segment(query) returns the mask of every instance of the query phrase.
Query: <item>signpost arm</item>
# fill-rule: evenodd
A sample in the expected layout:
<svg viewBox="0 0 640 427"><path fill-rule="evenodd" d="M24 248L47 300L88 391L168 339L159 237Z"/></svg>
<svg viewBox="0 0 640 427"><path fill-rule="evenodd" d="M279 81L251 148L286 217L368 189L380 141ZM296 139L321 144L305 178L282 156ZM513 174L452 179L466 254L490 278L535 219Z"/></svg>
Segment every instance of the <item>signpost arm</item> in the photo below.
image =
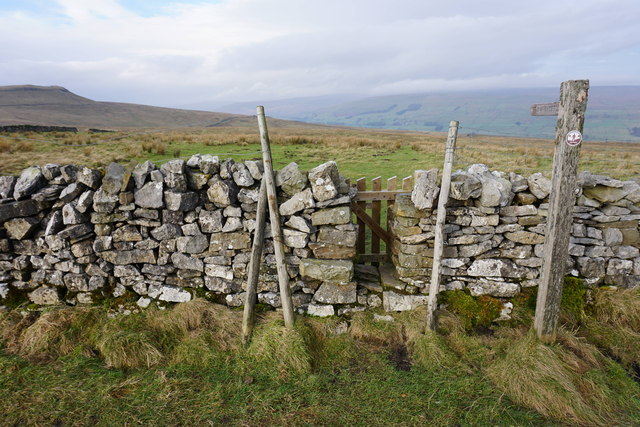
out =
<svg viewBox="0 0 640 427"><path fill-rule="evenodd" d="M539 338L546 342L553 342L555 338L564 276L566 272L570 231L572 226L573 208L575 202L576 176L589 87L588 79L562 82L560 92L560 102L557 121L552 183L549 201L549 210L546 228L542 269L537 298L534 326Z"/></svg>

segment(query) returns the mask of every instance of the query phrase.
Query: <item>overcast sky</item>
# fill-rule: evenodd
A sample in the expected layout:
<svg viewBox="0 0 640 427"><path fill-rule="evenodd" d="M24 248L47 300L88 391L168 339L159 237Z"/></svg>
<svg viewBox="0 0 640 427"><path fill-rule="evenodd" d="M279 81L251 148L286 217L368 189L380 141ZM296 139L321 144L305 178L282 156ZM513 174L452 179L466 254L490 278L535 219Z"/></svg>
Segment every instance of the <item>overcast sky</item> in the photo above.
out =
<svg viewBox="0 0 640 427"><path fill-rule="evenodd" d="M235 0L202 1L141 0L0 0L0 85L29 84L64 86L76 93L96 100L130 102L166 106L209 105L340 93L375 95L449 90L524 87L558 87L562 80L589 78L592 86L640 84L640 0Z"/></svg>

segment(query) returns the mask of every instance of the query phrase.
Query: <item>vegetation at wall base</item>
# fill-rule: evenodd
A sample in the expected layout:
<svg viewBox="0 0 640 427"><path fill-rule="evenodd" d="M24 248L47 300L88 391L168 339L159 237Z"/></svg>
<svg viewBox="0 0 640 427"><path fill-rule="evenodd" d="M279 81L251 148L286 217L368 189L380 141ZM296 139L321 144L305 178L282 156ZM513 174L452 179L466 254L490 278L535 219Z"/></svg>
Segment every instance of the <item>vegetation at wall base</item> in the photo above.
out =
<svg viewBox="0 0 640 427"><path fill-rule="evenodd" d="M423 334L425 309L398 313L381 320L372 312L355 313L351 319L299 317L293 330L284 329L279 312L261 312L251 344L244 349L239 342L241 312L199 299L163 310L151 309L126 316L110 316L106 307L51 308L41 313L9 311L0 313L0 421L1 425L86 424L113 425L136 423L159 425L202 423L241 425L345 425L441 425L462 424L485 425L554 425L558 424L607 425L640 424L640 383L633 379L634 353L621 358L627 347L607 347L608 342L590 341L601 333L590 327L602 325L623 334L639 334L640 292L607 289L592 291L594 303L587 305L579 327L571 323L560 328L557 344L541 344L530 330L529 296L513 302L529 315L529 321L488 325L484 331L467 329L468 320L445 309L440 315L440 329L435 333Z"/></svg>

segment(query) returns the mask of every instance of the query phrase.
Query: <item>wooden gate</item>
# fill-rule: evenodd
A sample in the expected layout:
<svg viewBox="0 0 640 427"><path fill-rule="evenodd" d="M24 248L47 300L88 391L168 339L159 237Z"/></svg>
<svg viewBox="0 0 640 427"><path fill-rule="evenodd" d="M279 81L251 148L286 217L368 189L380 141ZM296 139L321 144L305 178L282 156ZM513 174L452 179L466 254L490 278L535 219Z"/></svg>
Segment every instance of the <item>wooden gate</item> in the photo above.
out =
<svg viewBox="0 0 640 427"><path fill-rule="evenodd" d="M391 242L388 223L389 213L397 194L412 192L412 177L405 177L402 181L400 190L397 186L397 177L393 176L387 180L387 188L383 190L381 176L371 179L371 189L367 191L367 182L365 177L356 180L356 186L358 193L351 203L352 212L356 215L358 227L357 246L357 263L370 263L374 266L386 261L389 257ZM384 249L380 244L384 242Z"/></svg>

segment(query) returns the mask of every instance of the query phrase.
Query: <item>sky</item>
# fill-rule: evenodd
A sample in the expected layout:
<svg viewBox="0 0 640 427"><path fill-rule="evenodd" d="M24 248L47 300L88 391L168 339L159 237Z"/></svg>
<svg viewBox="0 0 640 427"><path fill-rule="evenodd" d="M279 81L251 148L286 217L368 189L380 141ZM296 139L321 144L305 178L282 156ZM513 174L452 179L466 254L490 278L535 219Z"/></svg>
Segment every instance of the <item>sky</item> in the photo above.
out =
<svg viewBox="0 0 640 427"><path fill-rule="evenodd" d="M73 92L95 100L127 102L173 107L212 106L232 103L339 94L370 96L438 91L541 87L558 87L563 80L589 78L592 86L640 84L640 0L627 0L225 0L0 0L0 85L34 84L63 86Z"/></svg>

